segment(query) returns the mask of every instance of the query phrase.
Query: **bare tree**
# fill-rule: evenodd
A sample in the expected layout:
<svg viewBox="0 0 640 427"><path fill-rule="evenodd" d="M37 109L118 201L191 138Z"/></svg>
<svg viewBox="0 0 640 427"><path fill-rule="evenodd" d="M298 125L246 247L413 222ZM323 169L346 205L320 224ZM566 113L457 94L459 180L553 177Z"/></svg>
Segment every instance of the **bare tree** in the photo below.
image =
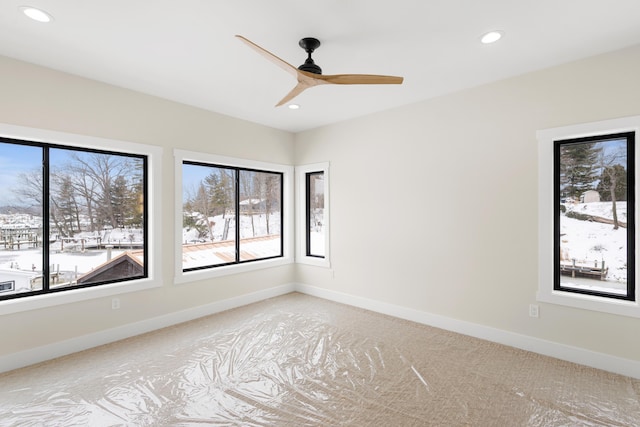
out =
<svg viewBox="0 0 640 427"><path fill-rule="evenodd" d="M605 153L605 150L601 150L600 159L601 178L598 186L600 190L608 191L611 202L614 230L619 229L619 223L617 209L617 204L620 187L624 185L626 189L626 169L619 163L624 162L626 156L626 152L623 148L618 148Z"/></svg>
<svg viewBox="0 0 640 427"><path fill-rule="evenodd" d="M41 211L43 204L43 174L41 169L36 169L30 172L20 173L18 176L19 183L17 187L12 189L13 193L20 198L21 202L30 202L29 207L38 207Z"/></svg>
<svg viewBox="0 0 640 427"><path fill-rule="evenodd" d="M89 222L89 231L96 231L97 227L95 219L95 209L94 205L98 199L98 190L96 182L86 173L86 167L81 164L71 164L68 169L72 175L72 184L76 193L81 199L84 202L79 205L84 209Z"/></svg>
<svg viewBox="0 0 640 427"><path fill-rule="evenodd" d="M252 235L254 238L256 235L254 216L254 203L257 197L255 193L255 176L256 172L248 171L240 171L240 177L239 181L241 198L240 203L240 209L243 210L243 202L251 221Z"/></svg>
<svg viewBox="0 0 640 427"><path fill-rule="evenodd" d="M271 236L271 230L270 217L274 206L279 207L280 205L281 191L281 184L280 175L273 173L256 173L256 186L259 190L260 198L264 206L266 225L266 234Z"/></svg>
<svg viewBox="0 0 640 427"><path fill-rule="evenodd" d="M97 201L98 210L97 215L90 215L91 218L95 217L100 226L105 223L113 227L118 227L120 223L115 206L112 200L115 194L114 184L117 177L128 175L133 166L129 158L123 156L89 152L73 152L71 155L71 167L84 176L84 179L90 180L92 186L95 185L96 192L85 191L85 195L93 195L87 202L87 206L95 206ZM90 186L86 186L87 181L79 181L78 185L89 191Z"/></svg>

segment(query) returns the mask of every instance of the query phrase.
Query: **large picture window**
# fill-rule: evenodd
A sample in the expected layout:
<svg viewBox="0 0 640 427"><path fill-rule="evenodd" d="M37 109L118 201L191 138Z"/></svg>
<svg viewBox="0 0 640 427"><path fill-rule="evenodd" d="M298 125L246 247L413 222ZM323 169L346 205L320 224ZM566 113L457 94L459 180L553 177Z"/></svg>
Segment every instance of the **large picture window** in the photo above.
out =
<svg viewBox="0 0 640 427"><path fill-rule="evenodd" d="M182 164L182 220L181 229L182 239L181 270L186 272L284 257L284 241L283 234L284 212L283 206L284 194L284 175L283 171L249 168L220 164L212 164L185 160Z"/></svg>
<svg viewBox="0 0 640 427"><path fill-rule="evenodd" d="M635 249L634 132L623 133L559 140L555 142L554 159L555 215L554 238L555 277L554 290L572 292L618 299L635 300Z"/></svg>
<svg viewBox="0 0 640 427"><path fill-rule="evenodd" d="M10 299L51 293L148 277L148 237L146 208L147 174L147 156L0 137L0 162L2 166L2 187L0 191L0 283L14 283L0 294L0 299Z"/></svg>

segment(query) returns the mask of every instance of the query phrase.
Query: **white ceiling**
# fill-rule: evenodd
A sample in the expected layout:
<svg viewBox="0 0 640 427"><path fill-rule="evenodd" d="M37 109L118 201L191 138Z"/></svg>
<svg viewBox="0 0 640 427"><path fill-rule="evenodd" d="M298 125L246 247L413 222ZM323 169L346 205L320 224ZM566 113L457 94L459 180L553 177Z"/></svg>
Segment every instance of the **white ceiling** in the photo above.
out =
<svg viewBox="0 0 640 427"><path fill-rule="evenodd" d="M640 0L327 0L311 2L302 0L117 0L102 1L57 0L1 0L0 5L0 54L280 129L296 132L407 104L516 75L640 43ZM340 86L325 85L309 89L294 100L302 107L297 110L273 106L296 85L293 77L235 39L235 34L243 35L293 65L302 65L307 54L297 45L300 38L309 36L319 38L323 45L312 55L325 74L359 73L405 76L403 85ZM52 23L44 24L29 20L18 9L25 4L42 8L55 17ZM506 37L492 45L483 45L478 41L483 32L502 29Z"/></svg>

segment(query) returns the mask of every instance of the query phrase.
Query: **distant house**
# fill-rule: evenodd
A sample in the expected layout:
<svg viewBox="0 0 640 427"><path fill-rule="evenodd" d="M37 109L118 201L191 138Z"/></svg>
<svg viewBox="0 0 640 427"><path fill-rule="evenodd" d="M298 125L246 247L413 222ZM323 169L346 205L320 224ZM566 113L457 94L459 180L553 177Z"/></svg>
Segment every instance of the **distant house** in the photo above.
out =
<svg viewBox="0 0 640 427"><path fill-rule="evenodd" d="M34 279L37 275L30 271L17 270L17 269L12 268L10 269L2 269L1 272L2 281L0 281L0 294L11 294L21 292L27 292L32 290Z"/></svg>
<svg viewBox="0 0 640 427"><path fill-rule="evenodd" d="M588 190L581 195L580 200L581 203L587 203L600 202L600 196L598 192L594 190Z"/></svg>
<svg viewBox="0 0 640 427"><path fill-rule="evenodd" d="M77 279L77 284L87 284L115 280L128 277L142 276L144 272L143 255L143 251L127 251L100 265Z"/></svg>
<svg viewBox="0 0 640 427"><path fill-rule="evenodd" d="M263 199L246 199L239 202L241 213L251 213L264 212L266 209L266 201Z"/></svg>

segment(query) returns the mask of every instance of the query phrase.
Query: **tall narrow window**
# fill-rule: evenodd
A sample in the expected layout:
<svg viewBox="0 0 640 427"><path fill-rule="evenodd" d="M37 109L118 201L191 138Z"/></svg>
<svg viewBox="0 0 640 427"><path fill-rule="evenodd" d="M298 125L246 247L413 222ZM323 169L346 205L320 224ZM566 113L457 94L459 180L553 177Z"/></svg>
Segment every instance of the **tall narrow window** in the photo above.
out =
<svg viewBox="0 0 640 427"><path fill-rule="evenodd" d="M283 256L282 226L283 222L283 174L279 172L185 161L182 164L182 213L183 217L182 230L182 271L189 271L280 257Z"/></svg>
<svg viewBox="0 0 640 427"><path fill-rule="evenodd" d="M555 141L554 154L555 163L554 184L555 215L554 228L554 290L625 300L635 300L635 175L634 132L560 140Z"/></svg>
<svg viewBox="0 0 640 427"><path fill-rule="evenodd" d="M296 218L298 242L296 253L296 262L321 267L330 268L330 244L329 240L330 234L329 179L329 163L325 162L300 166L296 166L296 175L297 213Z"/></svg>
<svg viewBox="0 0 640 427"><path fill-rule="evenodd" d="M146 156L120 153L1 138L0 143L0 159L4 173L3 188L0 192L0 281L14 281L13 289L0 295L0 299L42 294L147 277L147 225L145 203L147 168Z"/></svg>
<svg viewBox="0 0 640 427"><path fill-rule="evenodd" d="M309 256L324 258L325 254L324 213L325 209L324 196L324 171L306 173L306 224L305 231L307 235L306 240L306 255Z"/></svg>

